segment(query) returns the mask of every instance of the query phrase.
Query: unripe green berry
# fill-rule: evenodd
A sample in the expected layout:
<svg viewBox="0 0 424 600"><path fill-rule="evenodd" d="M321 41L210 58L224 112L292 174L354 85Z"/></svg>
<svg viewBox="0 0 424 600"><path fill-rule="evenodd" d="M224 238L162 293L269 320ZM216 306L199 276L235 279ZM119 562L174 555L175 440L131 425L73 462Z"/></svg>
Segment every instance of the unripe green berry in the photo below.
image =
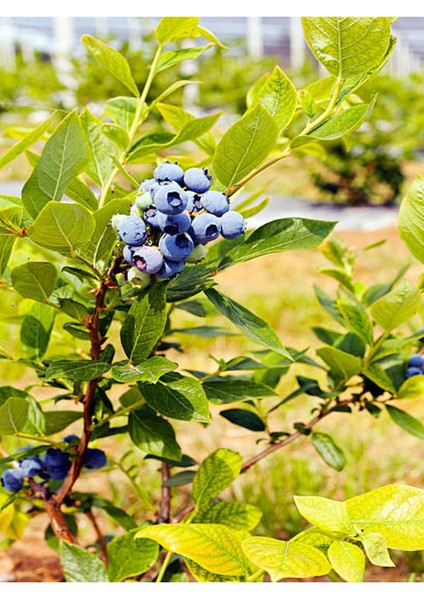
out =
<svg viewBox="0 0 424 600"><path fill-rule="evenodd" d="M132 267L128 270L127 275L128 281L135 285L144 289L148 287L151 283L151 276L147 274L142 272L136 267Z"/></svg>
<svg viewBox="0 0 424 600"><path fill-rule="evenodd" d="M141 210L146 210L152 203L152 197L150 193L145 191L136 197L135 202L136 206Z"/></svg>
<svg viewBox="0 0 424 600"><path fill-rule="evenodd" d="M206 250L204 246L202 245L197 245L189 256L186 261L188 263L197 263L204 259L206 255Z"/></svg>

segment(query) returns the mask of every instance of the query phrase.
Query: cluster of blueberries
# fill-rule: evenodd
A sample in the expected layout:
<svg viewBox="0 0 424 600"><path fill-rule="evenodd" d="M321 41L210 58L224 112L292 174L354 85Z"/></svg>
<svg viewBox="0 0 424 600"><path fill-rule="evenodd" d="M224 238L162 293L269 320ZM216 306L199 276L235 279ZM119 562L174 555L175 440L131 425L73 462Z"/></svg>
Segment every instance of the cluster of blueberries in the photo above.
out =
<svg viewBox="0 0 424 600"><path fill-rule="evenodd" d="M154 170L154 179L148 179L141 183L138 195L129 215L115 215L112 220L112 225L117 230L120 240L126 244L123 250L124 260L138 271L148 276L154 275L162 279L168 279L180 273L187 262L192 263L198 262L205 257L204 245L222 235L225 239L233 239L242 235L245 229L245 221L240 213L230 210L229 199L224 193L210 189L212 179L208 174L207 170L195 167L184 170L176 163L165 161Z"/></svg>
<svg viewBox="0 0 424 600"><path fill-rule="evenodd" d="M57 448L50 448L41 456L32 456L19 461L18 467L9 469L4 472L1 477L2 486L8 491L14 493L22 489L25 477L39 477L45 482L52 480L61 480L65 478L71 466L70 454ZM85 452L83 465L89 469L99 469L105 466L107 461L105 453L101 450L88 448ZM75 435L70 435L63 438L62 442L68 444L71 448L77 446L81 439ZM25 447L20 450L26 450L32 447Z"/></svg>
<svg viewBox="0 0 424 600"><path fill-rule="evenodd" d="M407 379L416 375L420 375L424 374L424 355L418 354L414 354L409 357L408 362L408 367L406 373L406 379Z"/></svg>

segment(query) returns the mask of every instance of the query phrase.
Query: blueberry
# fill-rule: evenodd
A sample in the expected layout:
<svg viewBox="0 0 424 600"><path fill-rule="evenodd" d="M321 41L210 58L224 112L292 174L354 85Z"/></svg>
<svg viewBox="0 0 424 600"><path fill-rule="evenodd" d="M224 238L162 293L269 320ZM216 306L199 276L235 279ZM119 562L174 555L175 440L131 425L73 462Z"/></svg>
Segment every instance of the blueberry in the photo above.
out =
<svg viewBox="0 0 424 600"><path fill-rule="evenodd" d="M245 227L245 221L241 214L237 212L233 211L229 211L221 217L221 232L223 237L227 239L233 239L238 237L244 233Z"/></svg>
<svg viewBox="0 0 424 600"><path fill-rule="evenodd" d="M190 236L186 233L182 233L175 235L163 234L159 242L159 247L165 259L176 262L184 260L194 251L194 244Z"/></svg>
<svg viewBox="0 0 424 600"><path fill-rule="evenodd" d="M191 225L191 220L190 216L187 211L174 215L166 215L159 212L157 218L158 223L160 228L163 232L171 235L175 235L179 233L183 233L188 231Z"/></svg>
<svg viewBox="0 0 424 600"><path fill-rule="evenodd" d="M101 450L97 449L92 449L88 448L85 453L83 461L84 466L89 469L99 469L105 466L107 462L107 458L105 453Z"/></svg>
<svg viewBox="0 0 424 600"><path fill-rule="evenodd" d="M198 168L189 168L184 175L184 183L187 187L190 190L197 193L203 193L209 190L211 183L212 178L208 175L207 170Z"/></svg>
<svg viewBox="0 0 424 600"><path fill-rule="evenodd" d="M75 446L79 445L80 441L80 437L74 434L70 434L66 436L61 440L61 441L70 445Z"/></svg>
<svg viewBox="0 0 424 600"><path fill-rule="evenodd" d="M118 229L118 234L121 240L128 245L133 246L138 246L143 244L147 239L147 233L145 223L140 217L134 216L126 216L121 222Z"/></svg>
<svg viewBox="0 0 424 600"><path fill-rule="evenodd" d="M164 279L169 279L179 274L183 269L185 265L185 261L184 260L177 262L164 259L163 265L160 271L155 275L159 278Z"/></svg>
<svg viewBox="0 0 424 600"><path fill-rule="evenodd" d="M412 367L423 368L424 364L424 359L422 355L418 354L414 354L409 357L408 363L409 367Z"/></svg>
<svg viewBox="0 0 424 600"><path fill-rule="evenodd" d="M196 245L201 244L205 244L219 237L221 230L220 219L214 215L208 213L204 213L195 217L192 222L192 228L190 231Z"/></svg>
<svg viewBox="0 0 424 600"><path fill-rule="evenodd" d="M151 204L153 199L153 195L151 193L147 192L141 192L141 194L137 195L135 201L135 205L136 205L138 209L143 211L148 208ZM155 185L158 186L158 184Z"/></svg>
<svg viewBox="0 0 424 600"><path fill-rule="evenodd" d="M1 479L2 486L9 492L17 492L22 489L23 483L23 477L18 469L8 469L2 474Z"/></svg>
<svg viewBox="0 0 424 600"><path fill-rule="evenodd" d="M183 212L186 208L188 201L187 193L175 182L172 182L163 184L159 187L154 196L154 202L157 210L165 214L177 214Z"/></svg>
<svg viewBox="0 0 424 600"><path fill-rule="evenodd" d="M33 477L39 475L44 469L42 461L37 457L32 457L24 459L20 462L19 471L23 477Z"/></svg>
<svg viewBox="0 0 424 600"><path fill-rule="evenodd" d="M144 245L134 249L133 257L133 261L138 270L147 274L154 274L158 272L162 266L163 262L163 255L157 247Z"/></svg>
<svg viewBox="0 0 424 600"><path fill-rule="evenodd" d="M111 220L111 226L116 230L118 230L121 223L126 217L127 219L127 215L118 214L114 214Z"/></svg>
<svg viewBox="0 0 424 600"><path fill-rule="evenodd" d="M128 264L132 264L133 260L133 248L132 248L128 246L124 246L123 251L123 257L126 263L127 262Z"/></svg>
<svg viewBox="0 0 424 600"><path fill-rule="evenodd" d="M69 469L71 464L69 458L69 454L64 452L59 449L53 448L49 448L46 452L43 460L43 464L44 468L48 473L52 479L63 479Z"/></svg>
<svg viewBox="0 0 424 600"><path fill-rule="evenodd" d="M66 476L69 470L70 466L70 465L67 467L63 466L59 467L53 467L47 470L48 475L51 480L63 480Z"/></svg>
<svg viewBox="0 0 424 600"><path fill-rule="evenodd" d="M172 163L165 161L155 169L154 173L154 177L156 181L161 182L165 181L181 183L183 182L184 174L183 168L179 167L177 163Z"/></svg>
<svg viewBox="0 0 424 600"><path fill-rule="evenodd" d="M144 220L149 226L154 228L155 229L159 229L158 218L158 212L155 206L151 205L144 212Z"/></svg>
<svg viewBox="0 0 424 600"><path fill-rule="evenodd" d="M217 216L221 216L229 210L229 204L228 197L223 193L211 190L213 191L209 191L202 196L202 204L206 211Z"/></svg>
<svg viewBox="0 0 424 600"><path fill-rule="evenodd" d="M150 193L152 197L159 186L158 182L153 178L141 182L138 193L138 195L142 196L142 192L146 192Z"/></svg>
<svg viewBox="0 0 424 600"><path fill-rule="evenodd" d="M187 191L186 193L188 197L188 203L186 209L189 213L195 213L200 212L203 208L203 206L201 200L201 195L198 194L192 191Z"/></svg>
<svg viewBox="0 0 424 600"><path fill-rule="evenodd" d="M138 218L142 218L142 213L136 203L133 203L130 208L130 216L134 216Z"/></svg>
<svg viewBox="0 0 424 600"><path fill-rule="evenodd" d="M152 283L151 276L145 273L141 272L136 266L130 268L127 272L127 277L128 281L135 285L136 285L142 289L146 289Z"/></svg>
<svg viewBox="0 0 424 600"><path fill-rule="evenodd" d="M422 373L422 372L419 368L415 367L409 367L406 372L406 378L409 378L417 375L421 375Z"/></svg>

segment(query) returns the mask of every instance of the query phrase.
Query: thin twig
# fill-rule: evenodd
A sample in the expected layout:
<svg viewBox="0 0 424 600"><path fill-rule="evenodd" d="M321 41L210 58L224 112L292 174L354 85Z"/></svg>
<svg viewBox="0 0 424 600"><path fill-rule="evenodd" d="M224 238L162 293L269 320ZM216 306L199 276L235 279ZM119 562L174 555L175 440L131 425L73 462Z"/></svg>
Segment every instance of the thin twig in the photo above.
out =
<svg viewBox="0 0 424 600"><path fill-rule="evenodd" d="M101 556L106 565L108 566L108 562L107 545L104 535L94 514L90 507L85 513L87 517L90 521L96 533L101 550Z"/></svg>
<svg viewBox="0 0 424 600"><path fill-rule="evenodd" d="M161 497L158 516L156 522L157 523L170 523L171 505L171 488L165 485L170 476L170 466L166 463L162 461L161 468L161 476L162 480Z"/></svg>

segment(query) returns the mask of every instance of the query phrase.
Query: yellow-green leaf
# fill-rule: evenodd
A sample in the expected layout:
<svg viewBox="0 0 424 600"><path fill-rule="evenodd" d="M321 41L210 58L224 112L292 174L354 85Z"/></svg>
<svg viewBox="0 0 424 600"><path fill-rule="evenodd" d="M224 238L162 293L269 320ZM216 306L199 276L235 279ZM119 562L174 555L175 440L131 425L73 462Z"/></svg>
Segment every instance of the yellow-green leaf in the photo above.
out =
<svg viewBox="0 0 424 600"><path fill-rule="evenodd" d="M267 571L272 581L276 581L286 578L303 578L319 576L327 574L331 569L329 562L325 556L321 551L314 547L300 542L287 542L265 537L249 537L242 544L243 549L250 561L258 567Z"/></svg>
<svg viewBox="0 0 424 600"><path fill-rule="evenodd" d="M363 578L365 566L365 557L363 551L357 546L348 542L336 540L331 545L328 551L328 557L333 568L343 579L349 582L361 582Z"/></svg>
<svg viewBox="0 0 424 600"><path fill-rule="evenodd" d="M136 538L141 537L151 539L159 543L167 550L179 554L192 560L208 571L225 576L241 576L249 573L249 564L241 549L241 543L250 535L246 532L240 531L234 531L222 525L214 524L162 524L144 528L136 534Z"/></svg>
<svg viewBox="0 0 424 600"><path fill-rule="evenodd" d="M355 533L351 524L345 503L317 496L294 496L294 500L299 511L304 518L309 522L319 528L328 531L342 533Z"/></svg>
<svg viewBox="0 0 424 600"><path fill-rule="evenodd" d="M197 506L207 503L223 491L236 479L240 472L242 461L242 457L237 453L224 448L215 451L206 458L200 466L193 480L193 497Z"/></svg>
<svg viewBox="0 0 424 600"><path fill-rule="evenodd" d="M421 296L416 288L412 287L408 282L404 281L393 290L375 302L371 307L371 314L377 324L387 331L391 331L416 315L422 306Z"/></svg>
<svg viewBox="0 0 424 600"><path fill-rule="evenodd" d="M394 567L395 565L391 559L388 551L386 542L383 536L378 533L369 532L359 537L364 547L365 552L370 562L376 566L389 567Z"/></svg>

